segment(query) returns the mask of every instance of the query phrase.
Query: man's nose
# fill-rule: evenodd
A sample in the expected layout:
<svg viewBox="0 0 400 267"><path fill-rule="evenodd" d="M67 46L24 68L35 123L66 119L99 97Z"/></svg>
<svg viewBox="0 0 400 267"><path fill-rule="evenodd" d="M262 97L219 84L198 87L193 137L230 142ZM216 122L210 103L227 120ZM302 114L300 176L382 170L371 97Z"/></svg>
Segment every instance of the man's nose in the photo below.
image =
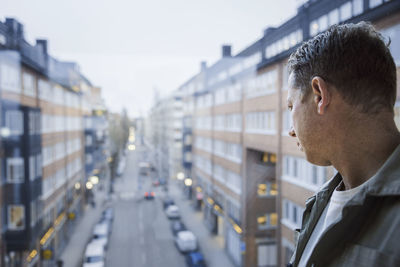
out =
<svg viewBox="0 0 400 267"><path fill-rule="evenodd" d="M294 129L292 125L291 127L288 134L290 135L288 136L295 137L296 137L296 134Z"/></svg>

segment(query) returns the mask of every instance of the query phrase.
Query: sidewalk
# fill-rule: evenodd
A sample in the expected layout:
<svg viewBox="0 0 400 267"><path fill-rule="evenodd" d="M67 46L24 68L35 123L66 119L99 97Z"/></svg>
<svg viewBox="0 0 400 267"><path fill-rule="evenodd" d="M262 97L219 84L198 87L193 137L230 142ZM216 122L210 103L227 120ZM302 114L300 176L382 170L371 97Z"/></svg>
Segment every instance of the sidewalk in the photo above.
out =
<svg viewBox="0 0 400 267"><path fill-rule="evenodd" d="M169 188L169 195L173 198L175 202L178 206L181 212L182 219L185 224L189 230L193 232L198 239L201 252L203 253L207 263L211 267L234 267L233 263L230 260L223 246L223 241L218 237L214 235L208 230L203 222L203 216L202 212L194 209L191 205L191 201L186 198L183 194L182 190L178 188L177 184L172 182Z"/></svg>
<svg viewBox="0 0 400 267"><path fill-rule="evenodd" d="M95 205L94 209L91 205L87 206L85 212L76 226L67 244L62 253L60 258L64 263L63 267L80 267L82 263L83 255L87 244L91 238L93 226L96 224L100 217L102 210L104 209L103 204L106 196L105 189L102 191L97 191L95 194L96 207Z"/></svg>

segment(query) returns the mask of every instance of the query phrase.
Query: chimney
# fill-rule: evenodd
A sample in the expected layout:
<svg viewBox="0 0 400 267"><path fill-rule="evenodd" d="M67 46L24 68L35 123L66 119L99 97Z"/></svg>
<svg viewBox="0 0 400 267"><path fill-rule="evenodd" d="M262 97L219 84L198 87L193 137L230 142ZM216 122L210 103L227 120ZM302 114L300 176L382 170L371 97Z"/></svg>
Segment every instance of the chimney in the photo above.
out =
<svg viewBox="0 0 400 267"><path fill-rule="evenodd" d="M206 70L207 66L207 65L206 61L202 61L201 64L200 68L201 66L200 71L202 72Z"/></svg>
<svg viewBox="0 0 400 267"><path fill-rule="evenodd" d="M231 45L223 45L222 48L222 56L223 58L227 57L231 57Z"/></svg>
<svg viewBox="0 0 400 267"><path fill-rule="evenodd" d="M10 43L11 41L11 46L15 46L18 44L19 40L23 39L23 25L16 20L17 19L10 18L6 18L5 24L8 28L11 38Z"/></svg>
<svg viewBox="0 0 400 267"><path fill-rule="evenodd" d="M264 36L266 36L271 33L275 31L277 29L273 27L269 27L265 29L264 32Z"/></svg>
<svg viewBox="0 0 400 267"><path fill-rule="evenodd" d="M37 39L36 42L36 46L42 47L41 48L41 49L44 55L47 55L48 51L47 50L48 43L47 45L47 40L43 39Z"/></svg>

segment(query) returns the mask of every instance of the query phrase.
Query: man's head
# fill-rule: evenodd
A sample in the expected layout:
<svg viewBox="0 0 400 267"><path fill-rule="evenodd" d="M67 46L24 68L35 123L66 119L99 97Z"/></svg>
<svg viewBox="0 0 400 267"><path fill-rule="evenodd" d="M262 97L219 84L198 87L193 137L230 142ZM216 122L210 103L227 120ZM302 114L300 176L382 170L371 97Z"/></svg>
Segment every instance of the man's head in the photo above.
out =
<svg viewBox="0 0 400 267"><path fill-rule="evenodd" d="M298 108L292 113L294 124L290 135L297 137L309 160L313 163L323 165L330 164L323 154L330 152L324 151L325 142L334 142L334 140L326 140L333 129L328 126L338 119L338 114L347 115L340 112L345 106L355 113L373 115L383 112L388 112L392 113L396 98L396 66L388 48L380 34L370 24L362 22L357 24L335 25L325 32L302 44L290 57L288 62L289 78L288 107Z"/></svg>

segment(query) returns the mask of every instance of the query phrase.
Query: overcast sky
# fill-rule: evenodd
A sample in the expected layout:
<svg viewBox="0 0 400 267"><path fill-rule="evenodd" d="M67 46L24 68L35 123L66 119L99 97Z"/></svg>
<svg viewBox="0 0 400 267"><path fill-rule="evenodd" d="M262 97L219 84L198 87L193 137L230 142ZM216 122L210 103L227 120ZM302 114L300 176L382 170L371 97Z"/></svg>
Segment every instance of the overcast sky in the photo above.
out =
<svg viewBox="0 0 400 267"><path fill-rule="evenodd" d="M58 59L77 62L81 67L82 72L93 84L101 87L108 109L119 112L126 106L130 115L145 114L152 104L154 87L164 95L176 89L199 71L201 61L206 60L209 66L221 57L221 45L231 43L234 55L262 36L263 30L269 26L277 26L296 14L297 6L301 0L285 0L281 1L269 0L204 0L200 1L188 0L17 0L0 0L0 18L4 23L5 17L14 17L24 24L25 36L32 44L36 38L44 38L48 40L50 54Z"/></svg>

